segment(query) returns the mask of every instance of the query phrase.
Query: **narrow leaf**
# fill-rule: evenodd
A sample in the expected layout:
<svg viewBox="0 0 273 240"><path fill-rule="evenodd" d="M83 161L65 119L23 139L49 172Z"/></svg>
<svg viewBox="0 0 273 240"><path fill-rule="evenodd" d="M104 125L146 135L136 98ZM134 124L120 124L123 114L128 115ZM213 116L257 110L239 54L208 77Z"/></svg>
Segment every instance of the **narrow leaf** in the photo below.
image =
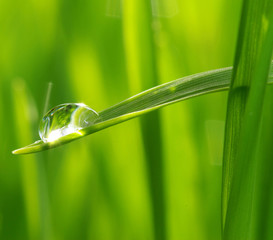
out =
<svg viewBox="0 0 273 240"><path fill-rule="evenodd" d="M224 239L249 239L251 219L253 193L255 178L255 171L258 159L254 157L256 152L256 147L258 135L265 89L270 67L271 56L273 43L272 24L273 24L272 5L268 0L245 0L244 2L239 35L235 60L234 69L228 103L223 168L222 216L223 236Z"/></svg>
<svg viewBox="0 0 273 240"><path fill-rule="evenodd" d="M170 104L201 95L214 92L226 90L228 89L231 80L232 68L228 67L229 68L218 69L189 76L166 83L147 90L123 101L109 108L99 112L100 119L95 124L60 138L52 142L44 142L40 139L34 143L22 148L13 151L14 154L24 154L37 152L56 147L80 138L117 124L121 123L144 114L161 108ZM273 68L271 68L268 83L273 83Z"/></svg>

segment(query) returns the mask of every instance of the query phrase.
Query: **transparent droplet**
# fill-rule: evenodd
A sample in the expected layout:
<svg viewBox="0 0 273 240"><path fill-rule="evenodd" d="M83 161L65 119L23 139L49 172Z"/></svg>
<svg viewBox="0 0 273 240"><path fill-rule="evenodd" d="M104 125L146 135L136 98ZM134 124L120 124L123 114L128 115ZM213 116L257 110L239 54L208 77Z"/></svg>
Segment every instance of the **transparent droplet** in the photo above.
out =
<svg viewBox="0 0 273 240"><path fill-rule="evenodd" d="M45 142L51 142L56 140L61 137L75 132L83 128L93 125L99 118L98 113L84 104L82 103L68 103L66 104L62 104L55 107L45 114L40 123L39 130L39 134L41 139Z"/></svg>

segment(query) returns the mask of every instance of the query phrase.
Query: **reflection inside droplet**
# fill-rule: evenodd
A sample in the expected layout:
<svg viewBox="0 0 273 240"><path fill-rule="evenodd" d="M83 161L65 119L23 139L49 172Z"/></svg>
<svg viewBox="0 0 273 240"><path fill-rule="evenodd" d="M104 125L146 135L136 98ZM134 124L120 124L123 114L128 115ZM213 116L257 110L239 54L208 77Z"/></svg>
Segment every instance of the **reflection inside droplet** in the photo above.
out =
<svg viewBox="0 0 273 240"><path fill-rule="evenodd" d="M41 139L45 142L52 142L62 137L75 132L83 128L93 125L99 118L98 113L84 104L82 103L69 103L65 104L62 104L55 107L45 114L40 123L39 130L39 134Z"/></svg>

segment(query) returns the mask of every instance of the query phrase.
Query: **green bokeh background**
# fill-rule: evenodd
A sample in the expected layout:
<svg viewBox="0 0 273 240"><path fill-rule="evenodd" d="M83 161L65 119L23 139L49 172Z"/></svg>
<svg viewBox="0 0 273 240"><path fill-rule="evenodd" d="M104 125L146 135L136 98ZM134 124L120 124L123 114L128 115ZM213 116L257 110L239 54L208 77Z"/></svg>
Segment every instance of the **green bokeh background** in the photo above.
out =
<svg viewBox="0 0 273 240"><path fill-rule="evenodd" d="M143 133L139 119L132 120L55 149L31 155L15 156L11 154L12 150L29 144L38 139L38 124L43 115L49 81L52 87L48 108L67 102L82 102L99 111L156 84L167 82L190 74L232 65L240 15L241 1L235 0L123 0L81 0L77 1L47 0L36 1L2 0L0 4L0 210L0 240L31 239L69 240L80 239L100 240L125 239L158 239L155 233L158 223L153 212L153 205L161 199L153 198L147 161L148 155L144 147L147 137ZM164 219L166 231L166 239L175 240L187 239L191 240L220 239L221 175L221 157L227 94L223 92L200 97L169 106L159 111L160 136L162 145L159 150L163 163L163 184L157 187L164 189ZM143 77L143 73L154 68L158 79L154 83ZM143 60L146 68L139 74L137 65L143 65ZM151 162L157 170L156 158ZM150 136L150 147L154 138Z"/></svg>

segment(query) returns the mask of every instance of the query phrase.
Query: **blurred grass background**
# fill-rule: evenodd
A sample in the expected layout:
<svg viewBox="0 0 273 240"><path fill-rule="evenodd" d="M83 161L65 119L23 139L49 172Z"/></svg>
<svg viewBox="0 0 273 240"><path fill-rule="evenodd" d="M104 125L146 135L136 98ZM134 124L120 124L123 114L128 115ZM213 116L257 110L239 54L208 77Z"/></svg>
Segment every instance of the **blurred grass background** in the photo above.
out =
<svg viewBox="0 0 273 240"><path fill-rule="evenodd" d="M49 107L68 102L83 102L98 111L156 84L167 82L190 74L232 65L240 15L241 1L231 0L210 0L205 2L200 0L153 0L149 1L111 0L96 1L92 0L66 1L57 0L37 1L2 0L0 4L0 204L0 239L51 239L55 240L70 239L148 239L197 239L221 239L221 171L222 145L226 107L227 93L218 93L200 97L167 107L148 119L156 119L160 133L154 138L143 133L143 123L136 119L92 135L83 139L46 152L22 156L13 156L10 151L38 140L38 124L43 114L48 84L53 83ZM159 222L155 211L162 206ZM154 155L153 151L160 151L160 156ZM148 140L150 149L145 148Z"/></svg>

